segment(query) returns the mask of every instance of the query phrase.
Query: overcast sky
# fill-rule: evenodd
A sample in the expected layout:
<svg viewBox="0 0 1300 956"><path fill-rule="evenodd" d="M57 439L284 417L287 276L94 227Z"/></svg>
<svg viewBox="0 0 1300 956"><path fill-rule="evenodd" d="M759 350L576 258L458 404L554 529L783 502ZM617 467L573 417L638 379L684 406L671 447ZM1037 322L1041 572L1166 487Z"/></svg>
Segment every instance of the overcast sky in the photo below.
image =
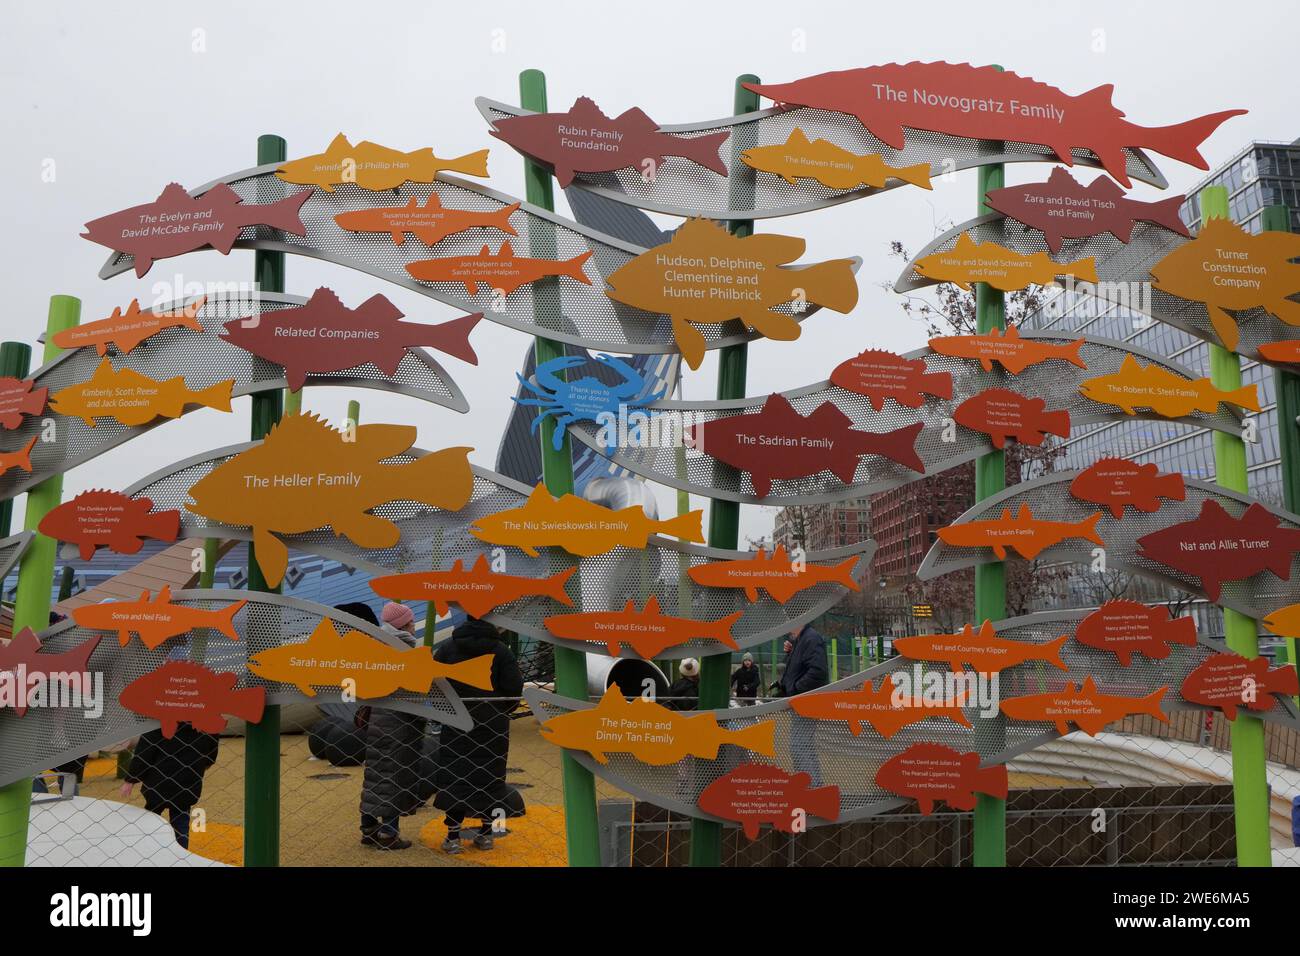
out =
<svg viewBox="0 0 1300 956"><path fill-rule="evenodd" d="M146 277L96 278L106 250L78 237L89 219L153 199L170 180L190 188L254 164L256 136L271 131L287 137L290 157L322 151L337 132L407 150L430 145L443 157L491 146L492 187L522 196L522 166L516 154L489 136L472 100L479 95L517 103L517 74L528 67L546 71L552 109L565 109L577 95L591 95L610 116L637 105L663 125L730 116L735 75L749 72L775 83L829 70L919 59L998 64L1077 94L1109 81L1130 121L1154 127L1237 106L1251 111L1222 125L1201 150L1214 167L1251 139L1289 140L1297 136L1293 66L1300 16L1294 3L1114 2L742 3L493 2L456 4L403 2L44 2L6 2L0 52L4 136L0 173L8 187L5 205L3 338L33 341L45 324L49 294L81 297L83 322L104 317L134 297L152 301L157 283L248 280L252 252L203 252L159 262ZM757 228L806 237L809 259L862 256L860 303L850 317L824 312L810 320L796 343L756 342L749 350L750 395L822 381L838 361L871 345L904 351L924 345L924 328L902 319L898 297L878 285L897 276L902 263L888 257L888 242L896 237L915 250L932 237L937 223L974 216L976 174L970 170L928 193L908 188L799 217L762 221ZM472 339L482 362L477 368L440 357L471 402L466 416L373 390L309 389L304 406L341 421L348 398L360 398L363 420L418 423L422 448L474 444L474 462L491 467L528 336L484 320ZM91 487L121 487L181 457L248 438L248 398L227 415L201 409L169 423L66 476L66 495ZM414 320L442 321L456 310L348 269L290 255L286 291L305 296L327 284L352 306L381 290ZM687 398L714 397L716 352L685 381ZM1202 171L1157 157L1175 193L1197 183ZM742 536L770 533L774 509L743 507ZM1046 180L1048 167L1024 165L1008 169L1008 182Z"/></svg>

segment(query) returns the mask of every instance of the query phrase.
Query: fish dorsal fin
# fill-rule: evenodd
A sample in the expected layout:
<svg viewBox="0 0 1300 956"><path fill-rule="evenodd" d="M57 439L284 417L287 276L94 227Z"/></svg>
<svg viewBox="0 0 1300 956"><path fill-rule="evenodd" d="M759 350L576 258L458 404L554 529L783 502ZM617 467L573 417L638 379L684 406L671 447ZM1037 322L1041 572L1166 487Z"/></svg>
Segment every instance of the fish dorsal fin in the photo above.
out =
<svg viewBox="0 0 1300 956"><path fill-rule="evenodd" d="M1007 340L1016 341L1021 338L1017 324L1011 324L1006 327L1002 337ZM996 336L996 330L992 330L994 335Z"/></svg>
<svg viewBox="0 0 1300 956"><path fill-rule="evenodd" d="M162 604L171 604L172 594L171 587L169 584L165 586L160 590L155 598L155 603Z"/></svg>
<svg viewBox="0 0 1300 956"><path fill-rule="evenodd" d="M982 622L978 635L982 641L991 641L997 637L997 635L990 620L987 619Z"/></svg>
<svg viewBox="0 0 1300 956"><path fill-rule="evenodd" d="M411 196L404 208L408 210L415 210L420 208L417 196ZM430 193L429 202L433 202L436 197L436 193ZM428 203L427 202L425 208L429 208Z"/></svg>
<svg viewBox="0 0 1300 956"><path fill-rule="evenodd" d="M1093 676L1089 675L1078 689L1079 694L1080 693L1096 695L1097 689Z"/></svg>
<svg viewBox="0 0 1300 956"><path fill-rule="evenodd" d="M1033 516L1028 503L1026 502L1021 504L1017 512L1016 517L1017 520L1032 520Z"/></svg>
<svg viewBox="0 0 1300 956"><path fill-rule="evenodd" d="M140 594L139 599L140 603L148 603L150 600L150 591L146 587Z"/></svg>
<svg viewBox="0 0 1300 956"><path fill-rule="evenodd" d="M1138 364L1136 357L1129 353L1123 360L1121 366L1121 372L1126 372L1130 374L1137 374L1145 370Z"/></svg>
<svg viewBox="0 0 1300 956"><path fill-rule="evenodd" d="M331 141L326 150L326 155L338 152L351 150L352 146L348 138L343 132L339 132Z"/></svg>
<svg viewBox="0 0 1300 956"><path fill-rule="evenodd" d="M116 308L115 312L125 318L132 318L139 315L141 312L140 304L138 298L133 298L124 314L120 314Z"/></svg>
<svg viewBox="0 0 1300 956"><path fill-rule="evenodd" d="M480 553L470 569L474 572L484 571L485 573L490 571L486 554ZM460 566L461 562L457 561L457 565Z"/></svg>
<svg viewBox="0 0 1300 956"><path fill-rule="evenodd" d="M269 441L282 434L314 434L318 436L329 434L339 437L338 433L327 423L314 414L310 413L302 413L295 415L287 415L274 425L264 441Z"/></svg>
<svg viewBox="0 0 1300 956"><path fill-rule="evenodd" d="M787 141L787 144L809 145L810 141L808 137L801 128L796 126L792 131Z"/></svg>
<svg viewBox="0 0 1300 956"><path fill-rule="evenodd" d="M778 544L772 553L770 561L774 562L788 560L788 553L783 542L782 544ZM760 551L760 558L761 556L761 549Z"/></svg>
<svg viewBox="0 0 1300 956"><path fill-rule="evenodd" d="M1010 508L1004 507L1002 511L1000 516L1000 520L1010 521L1012 517L1011 513Z"/></svg>
<svg viewBox="0 0 1300 956"><path fill-rule="evenodd" d="M497 257L502 259L514 257L514 251L512 245L509 240L505 240L502 244L497 254ZM488 248L486 245L485 250Z"/></svg>
<svg viewBox="0 0 1300 956"><path fill-rule="evenodd" d="M171 182L165 186L159 195L158 201L168 200L173 202L178 201L188 201L190 198L189 193L179 183Z"/></svg>
<svg viewBox="0 0 1300 956"><path fill-rule="evenodd" d="M763 233L736 240L743 245L744 252L776 264L786 264L794 261L804 254L807 242L803 238L769 233Z"/></svg>
<svg viewBox="0 0 1300 956"><path fill-rule="evenodd" d="M439 209L443 208L439 197L436 192L431 192L425 204L424 209ZM412 197L412 205L415 205L417 197Z"/></svg>
<svg viewBox="0 0 1300 956"><path fill-rule="evenodd" d="M973 250L977 245L967 232L962 232L957 238L954 249L959 250Z"/></svg>
<svg viewBox="0 0 1300 956"><path fill-rule="evenodd" d="M766 414L775 415L786 415L793 414L797 416L798 414L785 396L780 393L771 393L765 401L762 407L762 412Z"/></svg>
<svg viewBox="0 0 1300 956"><path fill-rule="evenodd" d="M650 616L660 616L662 612L660 606L657 595L652 595L647 601L643 609L643 614Z"/></svg>
<svg viewBox="0 0 1300 956"><path fill-rule="evenodd" d="M580 96L575 101L569 111L569 115L574 116L580 116L596 118L607 121L609 119L591 98L584 96Z"/></svg>
<svg viewBox="0 0 1300 956"><path fill-rule="evenodd" d="M1207 498L1203 503L1199 518L1202 519L1216 519L1220 518L1227 519L1230 517L1227 512L1217 501Z"/></svg>
<svg viewBox="0 0 1300 956"><path fill-rule="evenodd" d="M1114 84L1107 83L1098 86L1074 98L1076 102L1083 103L1085 102L1094 107L1103 107L1116 117L1124 117L1125 113L1115 108L1113 102Z"/></svg>
<svg viewBox="0 0 1300 956"><path fill-rule="evenodd" d="M357 451L378 461L392 457L408 450L415 442L418 433L416 426L395 424L368 424L357 426L355 432L354 445Z"/></svg>
<svg viewBox="0 0 1300 956"><path fill-rule="evenodd" d="M21 660L29 655L33 655L39 652L41 645L34 631L29 627L24 627L12 640L6 648L0 648L8 652L6 656L13 660Z"/></svg>
<svg viewBox="0 0 1300 956"><path fill-rule="evenodd" d="M308 301L308 305L314 305L326 307L333 305L341 308L345 308L341 300L333 290L327 287L321 286L313 292Z"/></svg>
<svg viewBox="0 0 1300 956"><path fill-rule="evenodd" d="M622 613L631 615L636 613L635 604L633 599L629 598L625 603L622 609Z"/></svg>
<svg viewBox="0 0 1300 956"><path fill-rule="evenodd" d="M1089 192L1108 197L1118 197L1123 196L1124 190L1109 177L1105 175L1101 175L1091 183L1087 188Z"/></svg>
<svg viewBox="0 0 1300 956"><path fill-rule="evenodd" d="M116 373L109 358L105 356L98 365L92 377L92 384L103 380L110 381L116 377Z"/></svg>
<svg viewBox="0 0 1300 956"><path fill-rule="evenodd" d="M615 123L622 125L631 130L657 131L660 126L639 107L632 107L626 110L615 119Z"/></svg>
<svg viewBox="0 0 1300 956"><path fill-rule="evenodd" d="M612 684L605 690L597 709L604 708L607 702L612 703L615 708L624 703L621 689L616 684Z"/></svg>
<svg viewBox="0 0 1300 956"><path fill-rule="evenodd" d="M1048 184L1054 186L1059 189L1070 189L1078 186L1078 183L1063 167L1057 166L1053 170L1049 177Z"/></svg>

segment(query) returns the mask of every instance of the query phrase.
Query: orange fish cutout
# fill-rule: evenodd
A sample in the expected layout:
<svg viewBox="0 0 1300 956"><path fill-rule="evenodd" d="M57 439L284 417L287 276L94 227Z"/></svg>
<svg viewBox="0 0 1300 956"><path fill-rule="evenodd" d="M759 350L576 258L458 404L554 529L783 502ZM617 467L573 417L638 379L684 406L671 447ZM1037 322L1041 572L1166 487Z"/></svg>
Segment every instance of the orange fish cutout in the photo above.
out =
<svg viewBox="0 0 1300 956"><path fill-rule="evenodd" d="M1088 366L1081 356L1081 350L1086 341L1081 338L1067 344L1058 344L1020 337L1017 325L1009 325L1003 333L996 329L983 334L944 336L932 338L927 342L932 352L946 356L978 360L984 371L991 372L995 361L1012 375L1017 375L1029 368L1052 360L1061 360L1086 370Z"/></svg>
<svg viewBox="0 0 1300 956"><path fill-rule="evenodd" d="M1079 386L1080 394L1093 401L1116 406L1129 415L1134 415L1138 407L1149 408L1154 414L1169 418L1181 418L1196 410L1213 415L1221 402L1256 412L1261 411L1256 384L1251 384L1229 391L1219 390L1208 377L1189 380L1153 363L1143 367L1131 354L1124 359L1118 372L1085 380Z"/></svg>
<svg viewBox="0 0 1300 956"><path fill-rule="evenodd" d="M1026 255L1007 248L995 242L977 243L966 233L961 233L953 249L921 257L911 264L918 275L936 282L949 282L968 292L975 282L982 282L1004 292L1022 290L1031 285L1048 285L1056 282L1058 276L1070 276L1077 280L1096 283L1098 279L1094 257L1063 263L1054 262L1045 251Z"/></svg>
<svg viewBox="0 0 1300 956"><path fill-rule="evenodd" d="M1300 326L1300 304L1288 297L1300 291L1300 266L1290 261L1300 256L1300 235L1273 231L1251 235L1226 217L1205 220L1196 238L1177 247L1151 269L1154 288L1180 298L1204 304L1212 327L1225 347L1234 352L1238 348L1240 333L1236 319L1228 313L1261 308L1289 326Z"/></svg>
<svg viewBox="0 0 1300 956"><path fill-rule="evenodd" d="M414 572L371 578L370 587L378 595L394 601L422 600L432 602L438 615L448 614L451 603L457 603L468 615L480 618L500 606L527 596L546 596L566 606L573 606L573 601L566 591L566 583L578 571L575 565L542 580L490 571L486 555L480 555L470 570L465 570L462 561L457 560L449 571Z"/></svg>
<svg viewBox="0 0 1300 956"><path fill-rule="evenodd" d="M977 634L968 623L960 634L942 634L895 638L893 644L898 654L909 659L947 663L952 670L961 671L967 664L977 673L994 673L1030 661L1044 661L1062 670L1068 670L1059 653L1069 638L1067 634L1042 645L1003 639L997 636L990 621L985 619Z"/></svg>
<svg viewBox="0 0 1300 956"><path fill-rule="evenodd" d="M405 267L413 278L426 282L463 283L467 295L473 295L484 287L490 290L500 289L502 293L507 295L524 285L549 277L566 277L587 285L592 284L585 272L584 265L593 254L590 250L566 260L524 257L516 255L510 242L506 240L495 255L486 244L478 255L443 257L408 263Z"/></svg>
<svg viewBox="0 0 1300 956"><path fill-rule="evenodd" d="M1267 343L1263 343L1258 346L1258 352L1263 358L1271 362L1289 364L1300 363L1300 339L1292 339L1290 340L1281 340Z"/></svg>
<svg viewBox="0 0 1300 956"><path fill-rule="evenodd" d="M605 553L616 547L645 548L650 535L657 533L703 543L702 511L697 510L665 520L654 520L647 517L643 508L636 505L614 511L569 493L554 499L542 484L534 488L524 505L475 519L469 533L479 540L492 544L517 546L532 558L538 556L540 547L555 546L577 556L591 556Z"/></svg>
<svg viewBox="0 0 1300 956"><path fill-rule="evenodd" d="M732 626L744 615L741 611L710 621L663 615L657 597L651 596L642 611L637 611L630 599L621 611L591 612L548 616L543 623L549 632L560 638L606 644L609 655L616 656L625 643L643 658L652 659L667 649L694 639L711 640L737 651L739 647L731 635Z"/></svg>
<svg viewBox="0 0 1300 956"><path fill-rule="evenodd" d="M0 452L0 477L12 469L16 469L28 472L32 472L31 453L39 437L34 435L22 448L8 452Z"/></svg>
<svg viewBox="0 0 1300 956"><path fill-rule="evenodd" d="M206 296L201 296L181 309L173 312L141 311L138 299L133 299L124 314L117 306L111 316L105 319L61 330L52 336L52 343L62 349L69 350L93 346L101 357L106 355L109 344L114 344L119 353L128 354L142 342L165 329L182 328L202 332L202 327L196 317L206 300Z"/></svg>
<svg viewBox="0 0 1300 956"><path fill-rule="evenodd" d="M883 189L890 178L932 190L930 164L923 163L902 167L890 167L878 153L855 154L821 138L810 140L800 127L795 127L785 143L751 148L741 153L741 161L750 168L780 177L793 186L799 179L810 179L834 190L852 190L862 186Z"/></svg>
<svg viewBox="0 0 1300 956"><path fill-rule="evenodd" d="M1035 519L1029 506L1026 502L1022 505L1013 520L1009 508L1004 508L999 518L973 521L950 525L938 530L938 536L944 543L957 547L990 547L998 560L1005 559L1008 549L1014 550L1024 558L1032 560L1049 547L1071 538L1080 537L1104 547L1104 543L1095 528L1103 513L1098 512L1077 522L1064 522Z"/></svg>
<svg viewBox="0 0 1300 956"><path fill-rule="evenodd" d="M348 629L341 635L330 618L322 618L305 643L287 644L256 653L248 659L248 670L261 679L293 685L307 697L316 697L316 687L350 687L358 698L369 699L388 696L402 689L421 694L429 691L435 679L445 678L491 692L493 655L488 653L453 665L434 660L432 647L424 644L405 649L392 647L360 631Z"/></svg>
<svg viewBox="0 0 1300 956"><path fill-rule="evenodd" d="M542 723L538 732L551 744L568 749L588 752L599 764L608 763L608 754L628 754L651 766L667 766L690 756L708 760L716 759L724 743L767 756L775 756L775 723L766 719L732 731L721 727L712 711L694 713L675 711L642 697L626 700L617 685L609 688L596 706L559 714Z"/></svg>
<svg viewBox="0 0 1300 956"><path fill-rule="evenodd" d="M1006 716L1016 720L1053 723L1059 735L1067 735L1071 723L1091 736L1095 736L1109 724L1131 715L1146 714L1168 724L1168 717L1159 705L1169 689L1166 685L1143 698L1105 694L1098 691L1093 678L1089 675L1079 687L1068 683L1063 690L1008 699L1001 702L1000 709Z"/></svg>
<svg viewBox="0 0 1300 956"><path fill-rule="evenodd" d="M687 572L693 582L706 587L743 589L748 600L756 601L760 590L766 591L771 598L782 605L803 590L825 582L832 582L853 591L861 590L851 573L858 559L850 558L837 565L827 566L803 563L797 568L782 544L770 556L761 547L754 557L727 561L716 561L690 567Z"/></svg>
<svg viewBox="0 0 1300 956"><path fill-rule="evenodd" d="M129 368L114 371L110 358L105 357L94 373L90 381L65 388L50 397L50 408L62 415L81 418L88 427L96 427L96 419L109 418L129 427L146 424L159 417L176 418L181 416L189 405L198 405L225 412L231 411L231 394L235 380L227 379L197 391L190 390L180 375L160 382Z"/></svg>
<svg viewBox="0 0 1300 956"><path fill-rule="evenodd" d="M869 679L852 691L815 691L790 697L790 705L795 713L805 717L827 721L846 721L853 737L861 734L863 724L868 724L881 736L889 740L901 729L932 717L942 717L968 728L972 726L962 708L965 696L961 694L937 704L929 704L909 696L902 705L896 705L893 700L896 689L893 675L886 675L876 690Z"/></svg>
<svg viewBox="0 0 1300 956"><path fill-rule="evenodd" d="M509 221L510 216L522 205L517 202L492 212L465 210L444 207L436 193L431 193L423 207L419 207L417 197L412 197L406 206L378 207L341 213L334 217L337 225L346 231L372 233L390 233L394 243L400 245L404 243L405 233L409 233L431 247L448 236L474 228L494 228L513 236L519 235Z"/></svg>
<svg viewBox="0 0 1300 956"><path fill-rule="evenodd" d="M118 631L119 646L126 646L132 633L136 633L146 648L152 650L170 638L200 628L212 629L235 641L240 639L233 623L234 616L248 603L243 599L218 610L209 610L172 603L170 586L164 586L152 601L146 589L137 601L114 601L75 608L72 612L73 619L79 626L92 630Z"/></svg>

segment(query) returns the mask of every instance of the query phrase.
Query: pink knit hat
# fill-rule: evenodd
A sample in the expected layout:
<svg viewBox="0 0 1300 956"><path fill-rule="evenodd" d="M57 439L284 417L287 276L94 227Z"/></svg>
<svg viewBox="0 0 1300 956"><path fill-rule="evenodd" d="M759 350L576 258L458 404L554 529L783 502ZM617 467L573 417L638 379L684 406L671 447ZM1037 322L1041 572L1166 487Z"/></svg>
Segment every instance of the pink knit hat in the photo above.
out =
<svg viewBox="0 0 1300 956"><path fill-rule="evenodd" d="M381 614L382 622L399 629L404 629L414 621L414 612L406 605L395 602L389 602L384 605Z"/></svg>

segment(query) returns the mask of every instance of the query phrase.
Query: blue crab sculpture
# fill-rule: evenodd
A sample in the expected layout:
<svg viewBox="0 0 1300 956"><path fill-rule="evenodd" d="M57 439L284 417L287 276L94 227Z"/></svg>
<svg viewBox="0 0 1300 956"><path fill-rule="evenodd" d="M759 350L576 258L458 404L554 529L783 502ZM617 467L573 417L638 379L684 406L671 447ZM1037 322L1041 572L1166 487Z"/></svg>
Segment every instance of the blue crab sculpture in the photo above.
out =
<svg viewBox="0 0 1300 956"><path fill-rule="evenodd" d="M557 376L559 372L584 364L588 359L583 356L562 356L539 365L534 372L535 383L517 373L517 377L523 386L539 398L513 398L518 404L543 408L531 427L535 432L546 417L554 417L556 425L552 441L553 449L561 449L567 426L578 421L596 421L601 414L618 415L622 408L643 407L665 396L664 389L643 396L647 386L643 376L623 360L604 353L596 355L594 361L622 375L623 381L616 385L608 385L590 376L567 382Z"/></svg>

